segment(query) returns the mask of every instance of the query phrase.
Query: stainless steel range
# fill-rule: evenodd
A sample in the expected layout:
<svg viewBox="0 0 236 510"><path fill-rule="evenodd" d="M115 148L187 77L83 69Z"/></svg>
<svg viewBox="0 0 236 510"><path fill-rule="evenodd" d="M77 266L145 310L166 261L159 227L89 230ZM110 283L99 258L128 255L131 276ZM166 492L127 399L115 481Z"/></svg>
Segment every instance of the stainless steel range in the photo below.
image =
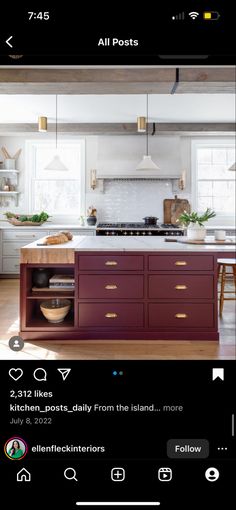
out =
<svg viewBox="0 0 236 510"><path fill-rule="evenodd" d="M96 235L105 236L168 236L184 236L184 229L172 224L166 224L146 225L142 222L138 223L133 222L129 223L98 223L96 230Z"/></svg>

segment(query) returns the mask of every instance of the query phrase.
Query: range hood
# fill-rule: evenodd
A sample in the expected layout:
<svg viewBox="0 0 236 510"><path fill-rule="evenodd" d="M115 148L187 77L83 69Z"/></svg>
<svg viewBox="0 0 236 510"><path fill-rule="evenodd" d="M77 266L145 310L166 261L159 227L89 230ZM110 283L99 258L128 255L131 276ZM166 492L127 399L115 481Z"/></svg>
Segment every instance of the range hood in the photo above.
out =
<svg viewBox="0 0 236 510"><path fill-rule="evenodd" d="M156 180L154 181L162 180L160 181L166 180L164 181L173 180L178 180L181 178L181 174L167 174L163 175L157 173L156 171L152 173L148 171L142 172L144 173L134 171L134 173L124 172L125 173L118 172L120 173L103 173L101 172L97 173L96 178L98 180L121 180L125 181L130 180L138 181L143 180Z"/></svg>
<svg viewBox="0 0 236 510"><path fill-rule="evenodd" d="M93 169L90 175L90 186L94 191L95 189L99 192L104 192L104 183L107 181L137 181L141 183L143 181L155 181L169 182L171 183L172 191L173 193L183 189L182 184L182 175L178 174L170 174L160 175L155 171L147 173L147 172L141 174L140 172L128 173L118 172L120 173L97 173L97 171Z"/></svg>

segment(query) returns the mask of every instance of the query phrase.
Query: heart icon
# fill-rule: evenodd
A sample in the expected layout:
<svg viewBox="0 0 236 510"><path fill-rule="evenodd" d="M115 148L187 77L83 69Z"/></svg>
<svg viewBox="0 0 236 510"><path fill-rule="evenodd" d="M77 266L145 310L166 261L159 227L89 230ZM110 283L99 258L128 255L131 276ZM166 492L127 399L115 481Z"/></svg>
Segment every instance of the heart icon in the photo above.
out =
<svg viewBox="0 0 236 510"><path fill-rule="evenodd" d="M20 379L23 375L23 370L20 368L11 368L9 371L9 375L12 379L16 381Z"/></svg>

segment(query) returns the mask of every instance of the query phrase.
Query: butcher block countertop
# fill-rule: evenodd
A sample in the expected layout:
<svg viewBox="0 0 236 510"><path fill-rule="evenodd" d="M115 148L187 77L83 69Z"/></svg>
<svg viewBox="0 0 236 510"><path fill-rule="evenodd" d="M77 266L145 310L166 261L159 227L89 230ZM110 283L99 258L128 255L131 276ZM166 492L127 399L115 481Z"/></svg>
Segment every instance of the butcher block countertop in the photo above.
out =
<svg viewBox="0 0 236 510"><path fill-rule="evenodd" d="M180 252L184 253L193 252L200 253L235 252L235 237L231 237L232 241L232 245L214 244L197 245L180 243L177 238L172 238L174 241L165 241L164 237L141 238L137 236L128 237L119 236L110 238L99 236L95 237L81 236L75 236L73 240L64 244L44 246L39 246L43 242L44 238L40 239L21 248L21 263L37 263L41 264L54 263L67 263L73 264L75 252L83 252L94 251L98 252L119 251L124 252L128 251L160 252ZM210 236L206 239L213 240L214 238Z"/></svg>

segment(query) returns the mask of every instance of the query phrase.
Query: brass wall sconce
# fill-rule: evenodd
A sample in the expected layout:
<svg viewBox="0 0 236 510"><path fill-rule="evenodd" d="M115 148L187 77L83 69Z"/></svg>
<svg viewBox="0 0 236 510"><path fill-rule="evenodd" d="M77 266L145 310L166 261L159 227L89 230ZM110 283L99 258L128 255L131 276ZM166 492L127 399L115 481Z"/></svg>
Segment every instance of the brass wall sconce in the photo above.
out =
<svg viewBox="0 0 236 510"><path fill-rule="evenodd" d="M178 186L180 190L184 190L186 186L186 172L185 169L182 173L182 174L178 182Z"/></svg>
<svg viewBox="0 0 236 510"><path fill-rule="evenodd" d="M97 184L96 173L96 169L92 169L90 172L90 187L94 190L96 188Z"/></svg>

